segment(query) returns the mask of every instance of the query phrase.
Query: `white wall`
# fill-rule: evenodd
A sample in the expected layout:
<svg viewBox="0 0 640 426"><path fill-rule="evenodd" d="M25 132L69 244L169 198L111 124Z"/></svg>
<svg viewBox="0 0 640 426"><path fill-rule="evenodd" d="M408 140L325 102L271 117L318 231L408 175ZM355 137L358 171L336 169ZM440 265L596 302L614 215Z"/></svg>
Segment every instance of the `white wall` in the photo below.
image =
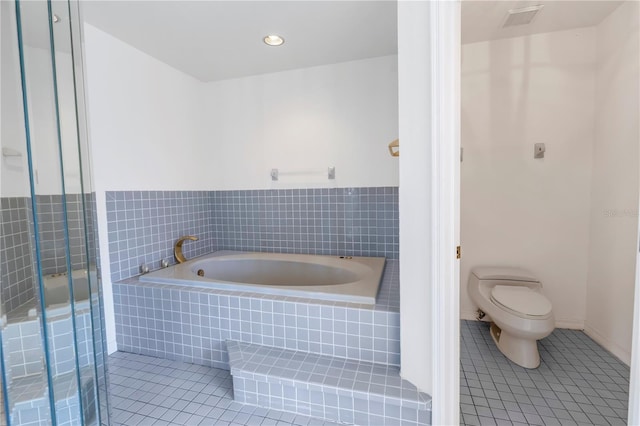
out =
<svg viewBox="0 0 640 426"><path fill-rule="evenodd" d="M553 303L556 323L560 327L582 328L585 316L591 170L593 157L595 102L595 29L587 28L462 45L462 141L464 160L461 166L461 315L465 318L473 318L475 308L468 297L466 289L470 268L480 265L510 265L528 268L541 279L545 293ZM547 152L544 159L533 159L534 144L538 142L546 143Z"/></svg>
<svg viewBox="0 0 640 426"><path fill-rule="evenodd" d="M200 82L139 51L115 38L89 25L85 25L85 49L86 53L87 99L91 145L93 179L96 196L105 306L105 317L108 352L116 351L115 325L110 274L105 192L111 190L190 190L205 189L211 181L206 178L209 168L204 168L205 160L199 151L202 102Z"/></svg>
<svg viewBox="0 0 640 426"><path fill-rule="evenodd" d="M392 186L398 184L398 160L389 156L386 145L398 137L397 110L397 56L391 56L209 83L203 83L157 60L88 24L85 26L89 101L96 187L108 190L178 190L257 189L290 187L357 186ZM334 182L327 182L325 169L335 165L337 178ZM270 181L271 168L279 168L283 174L277 184ZM286 175L287 171L318 171L318 174Z"/></svg>
<svg viewBox="0 0 640 426"><path fill-rule="evenodd" d="M216 165L216 181L210 183L210 189L254 189L311 187L398 186L398 159L390 156L387 150L387 144L398 137L398 113L397 56L389 56L208 83L206 87L206 118L207 130L205 155ZM330 166L336 166L336 180L327 180L326 169ZM271 181L270 170L277 167L281 173L278 182Z"/></svg>
<svg viewBox="0 0 640 426"><path fill-rule="evenodd" d="M590 240L585 332L601 343L628 364L631 350L638 214L639 122L639 50L639 3L628 1L618 8L597 27L597 57L595 150L593 165Z"/></svg>
<svg viewBox="0 0 640 426"><path fill-rule="evenodd" d="M85 28L85 40L90 126L94 159L93 172L97 190L188 190L207 189L211 181L206 179L208 170L201 170L204 163L200 147L202 143L202 109L201 84L198 80L176 70L98 29L87 24Z"/></svg>
<svg viewBox="0 0 640 426"><path fill-rule="evenodd" d="M11 148L23 154L22 157L0 157L0 180L1 184L0 195L4 197L24 197L29 195L29 188L26 161L26 148L24 121L22 106L22 94L20 80L20 71L18 54L14 4L10 2L0 2L1 13L0 38L0 80L1 101L0 110L0 143L1 147Z"/></svg>
<svg viewBox="0 0 640 426"><path fill-rule="evenodd" d="M401 157L399 198L400 238L400 269L402 276L400 290L401 376L412 383L421 391L433 395L433 331L431 327L433 312L431 308L433 297L431 278L433 273L433 266L430 262L434 255L432 245L433 199L431 170L425 166L433 163L430 140L432 125L431 120L431 51L423 47L429 40L429 21L431 9L427 2L398 2L398 60L400 82L399 89L400 145Z"/></svg>

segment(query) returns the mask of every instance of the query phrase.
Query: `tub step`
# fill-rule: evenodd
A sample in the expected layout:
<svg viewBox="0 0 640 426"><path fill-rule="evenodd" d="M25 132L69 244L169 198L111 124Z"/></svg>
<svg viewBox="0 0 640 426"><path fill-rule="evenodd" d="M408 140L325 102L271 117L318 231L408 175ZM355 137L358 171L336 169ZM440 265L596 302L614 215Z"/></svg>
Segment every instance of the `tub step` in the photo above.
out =
<svg viewBox="0 0 640 426"><path fill-rule="evenodd" d="M363 425L429 425L431 417L431 397L419 391L410 383L400 378L398 367L265 346L235 341L227 340L230 370L233 377L234 399L239 402L306 415L333 421Z"/></svg>
<svg viewBox="0 0 640 426"><path fill-rule="evenodd" d="M47 419L50 423L50 406L48 382L45 373L38 375L16 379L12 384L8 402L10 412L11 424L45 424ZM95 405L95 398L93 392L93 373L91 368L84 367L80 372L80 377L82 389L79 393L77 377L75 372L63 374L52 378L54 390L53 394L57 416L57 425L73 425L80 424L81 411L78 397L82 397L85 410L85 416L90 416ZM90 423L91 418L87 417L84 423Z"/></svg>

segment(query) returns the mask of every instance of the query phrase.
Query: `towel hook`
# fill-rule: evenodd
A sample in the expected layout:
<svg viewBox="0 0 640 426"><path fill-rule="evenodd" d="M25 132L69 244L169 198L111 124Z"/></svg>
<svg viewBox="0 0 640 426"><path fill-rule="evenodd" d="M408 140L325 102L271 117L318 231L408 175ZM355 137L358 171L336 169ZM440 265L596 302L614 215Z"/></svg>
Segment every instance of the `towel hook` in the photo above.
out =
<svg viewBox="0 0 640 426"><path fill-rule="evenodd" d="M394 157L399 157L399 139L397 139L389 143L388 147L390 155ZM393 148L398 148L398 150L394 151Z"/></svg>

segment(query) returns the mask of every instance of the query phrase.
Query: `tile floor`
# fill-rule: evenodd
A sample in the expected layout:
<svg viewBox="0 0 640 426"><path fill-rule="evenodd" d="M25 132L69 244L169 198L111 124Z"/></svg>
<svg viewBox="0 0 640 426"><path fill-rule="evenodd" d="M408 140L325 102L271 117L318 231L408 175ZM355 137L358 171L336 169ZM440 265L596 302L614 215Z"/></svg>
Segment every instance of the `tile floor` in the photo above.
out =
<svg viewBox="0 0 640 426"><path fill-rule="evenodd" d="M517 366L506 359L495 346L488 332L488 323L461 321L461 424L468 425L626 425L629 368L580 331L558 329L540 343L542 363L539 369L529 370ZM109 357L112 400L112 422L117 425L279 425L323 425L329 423L309 417L240 404L233 401L231 377L229 371L139 355L117 352Z"/></svg>
<svg viewBox="0 0 640 426"><path fill-rule="evenodd" d="M467 425L625 425L627 416L629 377L629 368L580 331L557 329L548 337L539 342L541 365L538 369L529 370L513 364L499 352L489 333L487 322L461 321L461 423Z"/></svg>
<svg viewBox="0 0 640 426"><path fill-rule="evenodd" d="M186 363L121 352L116 352L109 357L109 374L111 383L112 423L118 425L144 426L149 425L178 425L182 426L213 425L219 426L230 425L269 425L273 426L294 425L328 425L333 424L306 416L255 407L234 402L232 398L232 381L229 371Z"/></svg>

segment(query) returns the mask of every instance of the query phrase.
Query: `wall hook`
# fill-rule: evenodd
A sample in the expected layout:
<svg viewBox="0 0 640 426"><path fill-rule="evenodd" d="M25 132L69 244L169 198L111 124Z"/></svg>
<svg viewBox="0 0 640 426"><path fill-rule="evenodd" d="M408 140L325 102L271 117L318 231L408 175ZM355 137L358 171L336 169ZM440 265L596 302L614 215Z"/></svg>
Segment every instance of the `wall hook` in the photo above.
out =
<svg viewBox="0 0 640 426"><path fill-rule="evenodd" d="M399 157L399 139L397 139L389 143L388 147L390 155L394 157ZM398 148L398 150L394 151L393 148Z"/></svg>

